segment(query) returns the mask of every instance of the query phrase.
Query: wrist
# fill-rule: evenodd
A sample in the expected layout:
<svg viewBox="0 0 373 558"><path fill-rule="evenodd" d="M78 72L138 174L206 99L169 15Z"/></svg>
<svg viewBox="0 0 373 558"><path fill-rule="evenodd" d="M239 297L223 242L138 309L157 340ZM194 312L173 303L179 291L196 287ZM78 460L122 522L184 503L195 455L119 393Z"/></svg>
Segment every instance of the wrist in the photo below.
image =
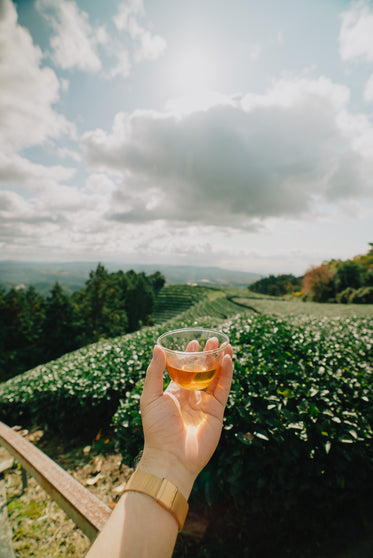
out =
<svg viewBox="0 0 373 558"><path fill-rule="evenodd" d="M187 469L174 454L153 448L144 448L142 456L136 468L136 470L150 473L159 477L164 478L172 482L182 494L187 501L191 491L196 477L197 476Z"/></svg>

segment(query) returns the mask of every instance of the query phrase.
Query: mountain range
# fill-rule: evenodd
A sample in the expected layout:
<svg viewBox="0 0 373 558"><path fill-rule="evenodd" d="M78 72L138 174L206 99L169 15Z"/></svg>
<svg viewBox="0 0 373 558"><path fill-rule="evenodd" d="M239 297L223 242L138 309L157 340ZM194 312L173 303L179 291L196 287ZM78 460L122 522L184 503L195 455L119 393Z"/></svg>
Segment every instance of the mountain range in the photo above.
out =
<svg viewBox="0 0 373 558"><path fill-rule="evenodd" d="M35 262L4 260L0 262L0 285L6 288L23 286L27 287L33 285L41 294L47 294L54 284L58 281L62 287L70 293L83 287L89 276L89 272L96 269L99 262ZM217 267L207 267L182 265L150 264L144 264L124 262L101 262L109 272L121 270L125 272L131 269L137 272L144 271L147 275L159 270L165 276L167 284L179 283L241 288L245 287L261 278L261 274L226 269Z"/></svg>

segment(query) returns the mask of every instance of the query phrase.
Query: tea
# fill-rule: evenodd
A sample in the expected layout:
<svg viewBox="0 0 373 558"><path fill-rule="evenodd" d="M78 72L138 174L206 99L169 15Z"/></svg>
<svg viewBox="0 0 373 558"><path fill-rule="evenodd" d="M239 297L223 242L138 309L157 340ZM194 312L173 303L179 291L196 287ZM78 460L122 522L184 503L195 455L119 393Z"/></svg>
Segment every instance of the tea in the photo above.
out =
<svg viewBox="0 0 373 558"><path fill-rule="evenodd" d="M188 368L186 365L181 368L175 367L167 360L167 370L172 380L185 389L194 390L203 390L211 384L216 374L218 367L218 362L214 362L215 366L211 368L201 367L197 367L193 369Z"/></svg>

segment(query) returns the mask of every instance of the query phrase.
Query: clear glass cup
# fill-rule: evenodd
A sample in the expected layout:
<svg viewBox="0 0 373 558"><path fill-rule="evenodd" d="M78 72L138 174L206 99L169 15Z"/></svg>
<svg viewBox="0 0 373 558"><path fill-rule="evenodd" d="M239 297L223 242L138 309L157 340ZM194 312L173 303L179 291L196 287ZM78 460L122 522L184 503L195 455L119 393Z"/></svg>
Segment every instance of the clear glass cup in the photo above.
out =
<svg viewBox="0 0 373 558"><path fill-rule="evenodd" d="M187 328L170 331L160 336L157 341L157 345L161 347L166 355L166 365L168 373L172 380L185 389L192 390L202 390L209 386L213 381L220 368L229 340L227 335L217 330L201 328Z"/></svg>

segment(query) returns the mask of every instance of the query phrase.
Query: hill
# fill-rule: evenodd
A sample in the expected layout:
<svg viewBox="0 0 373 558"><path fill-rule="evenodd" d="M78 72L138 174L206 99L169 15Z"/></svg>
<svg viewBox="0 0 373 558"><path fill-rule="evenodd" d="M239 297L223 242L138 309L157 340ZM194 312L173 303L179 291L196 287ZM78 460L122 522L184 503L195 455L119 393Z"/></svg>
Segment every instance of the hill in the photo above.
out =
<svg viewBox="0 0 373 558"><path fill-rule="evenodd" d="M41 294L47 294L56 281L66 290L70 293L81 288L89 277L89 272L97 267L98 262L34 262L3 260L0 264L0 284L7 288L20 285L29 286L33 285ZM159 271L164 275L168 284L194 284L199 285L243 288L261 278L258 273L245 272L214 267L188 266L123 262L102 262L109 271L128 270L132 269L137 272L143 271L147 274Z"/></svg>
<svg viewBox="0 0 373 558"><path fill-rule="evenodd" d="M125 466L133 467L142 444L139 402L145 371L158 336L166 330L195 325L220 328L228 333L234 350L235 370L220 443L211 462L200 475L190 501L192 522L199 527L198 536L188 527L179 537L174 557L199 556L221 558L229 555L234 547L240 556L256 558L264 556L311 558L367 557L372 555L373 539L371 534L373 485L372 457L373 421L372 408L373 306L325 304L280 299L237 289L207 288L177 285L164 287L158 301L155 325L112 339L104 339L15 377L0 385L0 414L7 423L43 428L54 445L81 435L74 458L80 466L78 474L91 489L100 488L105 497L116 498L119 480L118 465L122 457ZM46 539L51 520L50 513L41 510L36 523ZM113 472L114 486L110 489L103 463L108 459L117 460ZM52 553L56 556L66 556L65 540L71 540L68 532L59 538L62 553ZM21 525L15 505L11 510L12 525ZM69 551L69 556L78 558L83 550ZM25 495L22 511L25 516L28 502ZM108 450L114 446L120 453L110 454ZM248 537L248 525L255 526ZM32 551L21 555L30 558ZM34 531L27 538L35 539ZM17 531L17 541L23 539ZM50 455L56 459L54 449ZM42 523L45 516L49 524Z"/></svg>

